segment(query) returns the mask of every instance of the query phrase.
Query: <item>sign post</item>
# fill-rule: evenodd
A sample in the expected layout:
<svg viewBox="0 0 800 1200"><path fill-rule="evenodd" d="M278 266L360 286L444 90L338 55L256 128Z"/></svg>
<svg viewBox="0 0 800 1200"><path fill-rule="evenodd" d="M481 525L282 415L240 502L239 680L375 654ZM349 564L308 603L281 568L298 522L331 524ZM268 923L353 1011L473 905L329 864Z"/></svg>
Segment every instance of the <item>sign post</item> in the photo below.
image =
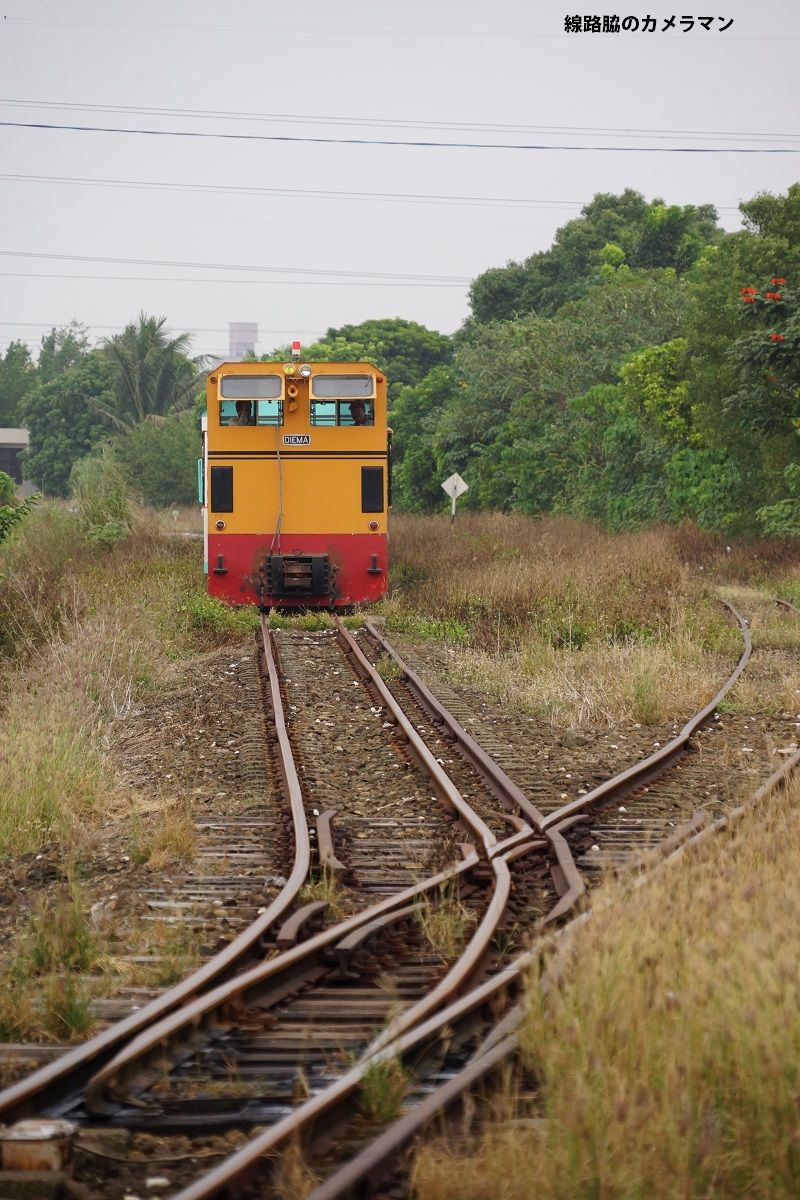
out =
<svg viewBox="0 0 800 1200"><path fill-rule="evenodd" d="M457 499L468 490L468 485L457 473L453 473L450 477L441 484L442 488L451 498L451 527L455 523Z"/></svg>

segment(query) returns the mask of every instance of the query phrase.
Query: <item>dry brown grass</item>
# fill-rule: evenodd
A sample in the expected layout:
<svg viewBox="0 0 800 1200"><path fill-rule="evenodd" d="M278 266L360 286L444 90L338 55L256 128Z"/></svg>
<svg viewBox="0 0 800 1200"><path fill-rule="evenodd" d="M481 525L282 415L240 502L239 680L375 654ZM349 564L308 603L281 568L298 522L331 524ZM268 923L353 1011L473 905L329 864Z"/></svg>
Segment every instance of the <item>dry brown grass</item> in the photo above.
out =
<svg viewBox="0 0 800 1200"><path fill-rule="evenodd" d="M493 1189L509 1200L540 1196L549 1200L735 1200L789 1200L800 1193L798 1058L800 1054L800 895L795 880L800 843L800 784L768 805L762 825L752 813L728 833L664 871L633 893L631 884L608 883L591 920L576 933L573 954L556 987L543 997L538 974L531 980L524 1057L541 1082L539 1121L493 1130L476 1153L463 1158L439 1147L421 1155L415 1183L421 1200L484 1198ZM532 1193L531 1164L535 1164L536 1191Z"/></svg>
<svg viewBox="0 0 800 1200"><path fill-rule="evenodd" d="M62 628L52 631L51 639L37 653L6 673L0 730L0 788L5 800L0 815L0 852L25 853L52 839L68 843L89 815L117 810L123 794L108 753L116 722L124 721L137 700L166 681L172 669L151 623L142 619L145 606L116 604L113 597L91 614L78 614Z"/></svg>
<svg viewBox="0 0 800 1200"><path fill-rule="evenodd" d="M142 817L135 808L131 813L131 857L134 862L145 863L154 870L162 870L167 866L190 863L195 857L197 850L197 833L191 810L191 800L190 796L176 797L164 797L156 812L151 812Z"/></svg>
<svg viewBox="0 0 800 1200"><path fill-rule="evenodd" d="M589 640L659 632L670 623L674 598L682 594L698 601L702 589L687 576L666 530L611 535L589 524L558 517L538 519L494 513L465 515L454 529L443 519L406 516L395 521L392 533L393 591L420 612L446 616L464 623L474 634L475 643L492 649L512 642L521 627L534 627L556 645L580 646Z"/></svg>
<svg viewBox="0 0 800 1200"><path fill-rule="evenodd" d="M175 661L192 647L194 634L185 608L187 594L200 585L196 545L158 536L151 521L138 521L135 534L112 548L93 545L82 539L75 515L58 505L37 510L21 529L18 537L0 549L0 646L6 653L0 684L0 854L22 854L52 840L69 846L86 831L94 817L117 813L125 807L126 795L117 778L110 753L116 729L141 701L167 686L175 674Z"/></svg>
<svg viewBox="0 0 800 1200"><path fill-rule="evenodd" d="M661 529L616 536L566 518L532 519L493 514L468 516L453 531L445 521L405 517L392 537L394 587L384 610L389 625L419 637L438 636L450 641L449 679L487 691L513 711L528 711L559 725L613 725L625 721L656 724L689 714L712 696L740 651L740 635L727 625L714 593L699 574L683 564L676 548L674 531Z"/></svg>
<svg viewBox="0 0 800 1200"><path fill-rule="evenodd" d="M530 639L515 653L495 655L479 651L459 648L450 659L449 677L455 682L468 685L489 693L509 711L530 712L558 726L615 726L628 721L650 726L678 719L701 707L717 690L733 663L726 658L713 659L697 643L663 642L647 645L630 642L560 650Z"/></svg>
<svg viewBox="0 0 800 1200"><path fill-rule="evenodd" d="M283 1150L278 1161L274 1186L275 1195L281 1200L303 1200L313 1189L319 1181L307 1164L305 1152L297 1138L291 1140L285 1150Z"/></svg>

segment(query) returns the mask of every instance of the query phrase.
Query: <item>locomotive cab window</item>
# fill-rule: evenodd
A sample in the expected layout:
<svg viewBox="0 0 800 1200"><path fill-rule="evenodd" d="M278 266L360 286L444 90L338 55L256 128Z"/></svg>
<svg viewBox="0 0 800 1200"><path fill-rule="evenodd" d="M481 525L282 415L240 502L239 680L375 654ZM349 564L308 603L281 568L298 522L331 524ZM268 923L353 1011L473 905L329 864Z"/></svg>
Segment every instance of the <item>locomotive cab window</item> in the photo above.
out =
<svg viewBox="0 0 800 1200"><path fill-rule="evenodd" d="M283 424L283 379L276 375L251 376L233 375L223 376L220 386L220 424L224 426L274 426Z"/></svg>
<svg viewBox="0 0 800 1200"><path fill-rule="evenodd" d="M315 376L312 380L311 391L311 424L318 426L351 426L374 425L375 414L374 410L375 380L372 375L364 374L342 375L328 374Z"/></svg>
<svg viewBox="0 0 800 1200"><path fill-rule="evenodd" d="M335 400L311 400L311 426L374 426L374 402L370 400L362 400L358 399L353 401Z"/></svg>

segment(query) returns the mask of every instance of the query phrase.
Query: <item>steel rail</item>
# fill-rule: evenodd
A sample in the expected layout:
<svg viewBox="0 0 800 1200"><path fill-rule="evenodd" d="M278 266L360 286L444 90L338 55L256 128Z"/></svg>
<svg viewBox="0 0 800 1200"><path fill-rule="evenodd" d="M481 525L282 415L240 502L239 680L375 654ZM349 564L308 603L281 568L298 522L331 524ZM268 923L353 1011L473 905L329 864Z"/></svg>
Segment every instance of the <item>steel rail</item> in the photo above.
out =
<svg viewBox="0 0 800 1200"><path fill-rule="evenodd" d="M423 709L445 726L456 740L461 750L497 797L512 810L518 808L537 832L542 832L544 827L544 817L521 789L444 706L416 672L411 669L371 621L364 626L382 652L393 660L401 672L401 676Z"/></svg>
<svg viewBox="0 0 800 1200"><path fill-rule="evenodd" d="M398 1039L383 1035L373 1043L355 1071L310 1100L293 1114L256 1139L206 1177L180 1194L175 1200L208 1200L226 1190L251 1170L263 1155L273 1152L302 1130L307 1137L307 1122L314 1123L356 1091L367 1064L382 1060L391 1051L405 1055L410 1040L423 1036L421 1032L441 1020L442 1027L449 1026L459 1001ZM712 701L684 727L680 735L659 754L650 756L641 764L624 772L609 783L628 790L636 777L640 784L656 766L662 771L684 747L690 736L708 720L719 703L741 675L752 652L752 643L745 621L732 607L726 604L739 623L745 644L745 649L734 671ZM497 994L533 960L530 952L469 996ZM542 821L545 834L563 839L557 827L576 815L577 809L565 813L562 809ZM522 1019L523 1009L518 1007L515 1015L505 1021L505 1038L498 1044L510 1048L514 1039L514 1022ZM365 1149L362 1164L372 1171L376 1158L373 1146ZM583 805L610 791L607 784L581 800ZM564 916L571 906L569 890L558 906ZM485 1053L490 1055L496 1052L498 1043L489 1038ZM387 1131L386 1147L391 1143L390 1131Z"/></svg>
<svg viewBox="0 0 800 1200"><path fill-rule="evenodd" d="M45 1092L48 1105L79 1087L128 1040L193 1000L200 993L230 974L247 954L255 949L270 930L285 914L294 902L307 877L311 860L311 845L299 782L288 738L278 668L266 622L262 619L262 651L279 750L278 759L288 798L294 835L294 862L286 883L262 914L217 954L192 974L129 1016L109 1027L84 1043L0 1092L0 1118L9 1123L31 1114L34 1100Z"/></svg>
<svg viewBox="0 0 800 1200"><path fill-rule="evenodd" d="M367 679L379 695L382 703L397 723L423 768L427 771L437 793L447 807L457 813L460 819L473 834L483 848L487 857L497 842L497 837L465 800L420 736L375 668L351 634L344 626L340 618L336 617L336 628L341 642L362 679Z"/></svg>
<svg viewBox="0 0 800 1200"><path fill-rule="evenodd" d="M525 1017L525 1003L518 1003L498 1023L483 1040L466 1066L402 1116L307 1195L306 1200L336 1200L354 1192L364 1181L374 1181L425 1127L446 1109L463 1098L475 1083L496 1072L513 1057L518 1047L517 1029ZM636 862L641 872L634 884L639 887L714 836L736 824L744 815L776 792L785 788L800 765L800 749L769 777L746 802L700 830L687 826L684 841L667 856L655 861ZM562 928L556 936L563 949L571 949L574 931L592 917L589 909ZM509 971L522 972L532 963L534 953L528 952L509 967ZM542 985L554 985L553 967L542 979ZM564 974L556 963L557 978Z"/></svg>
<svg viewBox="0 0 800 1200"><path fill-rule="evenodd" d="M119 1106L108 1100L107 1093L116 1078L132 1072L136 1063L151 1055L163 1058L167 1044L178 1039L185 1031L225 1022L225 1012L236 1004L251 1004L290 981L302 979L304 972L313 971L324 959L324 954L349 934L410 903L429 892L435 892L444 884L475 869L482 862L475 851L464 860L420 883L412 886L320 932L303 942L199 995L142 1032L125 1046L91 1078L86 1090L86 1103L90 1111L99 1116L107 1116Z"/></svg>
<svg viewBox="0 0 800 1200"><path fill-rule="evenodd" d="M479 928L480 940L475 941L471 956L477 958L485 953L504 910L509 890L502 869L494 866L499 845L497 837L467 803L420 736L359 646L337 618L337 631L358 673L374 686L388 712L397 723L416 758L432 780L438 795L479 840L480 846L459 863L319 933L307 941L201 995L142 1032L93 1075L86 1090L86 1101L91 1113L108 1116L118 1106L108 1097L116 1078L134 1073L136 1062L154 1055L163 1056L166 1043L175 1042L185 1031L209 1022L233 1003L244 1003L274 989L281 976L302 973L304 962L309 969L319 961L322 953L348 934L477 866L479 849L492 863L502 904L495 896ZM517 844L533 832L525 825L507 840ZM431 1009L431 1001L414 1006L416 1020ZM448 989L435 988L435 1003L442 1003ZM454 967L453 988L460 984L462 976Z"/></svg>
<svg viewBox="0 0 800 1200"><path fill-rule="evenodd" d="M396 1041L401 1035L420 1023L440 1006L457 996L461 987L475 974L486 954L490 943L504 915L511 893L511 875L507 861L502 857L493 859L491 864L496 879L492 898L479 925L462 954L446 974L425 996L395 1017L368 1046L362 1055L360 1061L366 1061L382 1049Z"/></svg>
<svg viewBox="0 0 800 1200"><path fill-rule="evenodd" d="M572 817L642 786L650 779L658 776L685 752L691 737L710 720L718 706L743 673L752 653L752 640L746 621L728 601L722 601L723 606L736 618L742 632L744 643L744 650L735 669L714 697L684 725L678 735L652 754L599 785L586 794L562 806L544 818L543 827L545 832L558 829Z"/></svg>
<svg viewBox="0 0 800 1200"><path fill-rule="evenodd" d="M586 890L585 882L575 862L568 844L560 831L548 827L544 816L532 803L523 791L443 705L421 678L401 657L371 621L365 627L379 649L396 663L404 680L422 708L447 728L468 760L495 796L510 810L518 809L534 829L548 839L563 881L563 894L559 902L545 919L546 923L557 921L570 910Z"/></svg>
<svg viewBox="0 0 800 1200"><path fill-rule="evenodd" d="M518 1036L511 1032L484 1054L475 1057L458 1073L437 1088L326 1180L307 1194L305 1200L332 1200L352 1192L359 1185L367 1181L378 1183L377 1177L385 1171L388 1164L431 1122L456 1103L463 1103L468 1092L478 1083L501 1069L514 1055L518 1048Z"/></svg>
<svg viewBox="0 0 800 1200"><path fill-rule="evenodd" d="M800 748L785 761L745 803L736 807L697 831L687 830L688 835L681 845L674 848L658 866L661 867L678 860L693 848L738 822L749 810L774 793L786 787L792 774L800 765Z"/></svg>
<svg viewBox="0 0 800 1200"><path fill-rule="evenodd" d="M172 1200L207 1200L224 1195L236 1196L240 1186L249 1173L260 1166L265 1158L273 1155L296 1136L311 1137L321 1126L337 1123L351 1106L366 1073L377 1063L398 1059L412 1062L441 1044L443 1033L449 1040L463 1024L473 1031L482 1008L492 1006L502 994L520 986L522 970L533 960L530 951L498 974L449 1005L368 1059L362 1061L323 1091L307 1100L294 1112L267 1129L205 1175L174 1196Z"/></svg>

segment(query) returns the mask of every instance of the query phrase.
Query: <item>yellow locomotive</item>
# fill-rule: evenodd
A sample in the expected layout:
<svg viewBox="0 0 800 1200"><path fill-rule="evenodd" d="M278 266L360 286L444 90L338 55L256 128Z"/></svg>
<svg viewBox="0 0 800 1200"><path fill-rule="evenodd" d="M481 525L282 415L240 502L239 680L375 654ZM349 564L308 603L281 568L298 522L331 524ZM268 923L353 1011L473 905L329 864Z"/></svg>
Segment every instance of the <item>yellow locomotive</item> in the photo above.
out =
<svg viewBox="0 0 800 1200"><path fill-rule="evenodd" d="M388 516L390 501L391 434L387 426L386 378L370 363L310 363L301 361L298 343L293 344L292 362L224 362L208 375L206 412L202 419L203 455L199 468L209 593L231 604L255 603L262 607L342 607L379 598L386 591Z"/></svg>

